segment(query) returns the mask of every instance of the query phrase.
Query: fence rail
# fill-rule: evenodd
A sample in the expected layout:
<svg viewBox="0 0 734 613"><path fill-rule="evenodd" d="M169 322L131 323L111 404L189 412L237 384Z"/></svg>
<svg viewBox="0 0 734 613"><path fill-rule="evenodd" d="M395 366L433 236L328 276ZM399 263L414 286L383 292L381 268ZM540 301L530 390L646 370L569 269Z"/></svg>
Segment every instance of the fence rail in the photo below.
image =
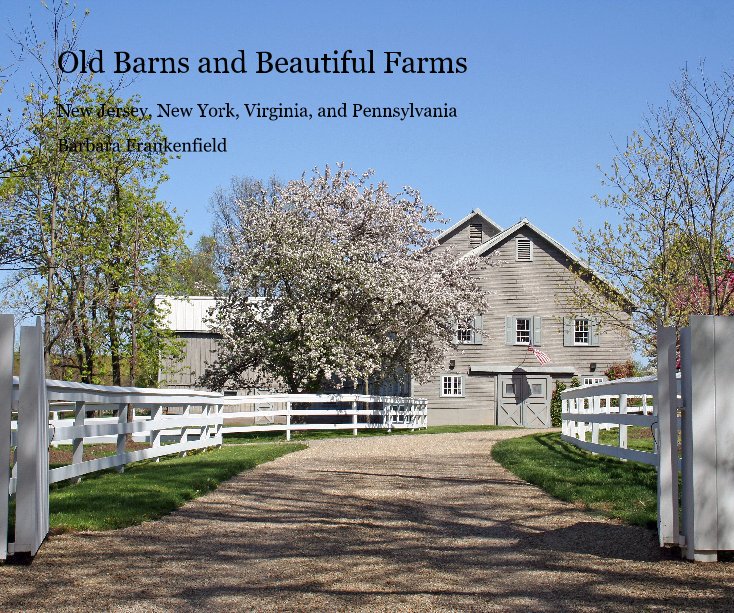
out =
<svg viewBox="0 0 734 613"><path fill-rule="evenodd" d="M562 393L562 439L588 451L651 464L657 468L658 532L660 545L681 546L687 558L699 561L716 561L720 551L734 551L734 448L731 443L734 432L734 414L731 410L731 399L734 394L731 357L734 352L734 317L691 316L689 326L678 331L669 327L660 327L657 332L657 377L624 380L567 390ZM626 428L631 425L651 426L655 435L655 449L653 453L626 449ZM609 424L619 424L619 447L599 444L599 428ZM631 399L640 397L638 414L633 417ZM591 442L586 439L590 430ZM679 497L679 480L682 486Z"/></svg>
<svg viewBox="0 0 734 613"><path fill-rule="evenodd" d="M0 531L0 560L10 554L34 556L49 530L48 488L50 484L113 468L121 472L128 463L221 446L224 434L269 431L284 432L289 440L293 431L312 430L351 430L354 435L365 428L423 428L427 426L427 402L421 399L353 394L276 394L253 396L226 396L219 393L193 390L101 386L45 379L41 324L21 327L21 377L13 377L14 322L12 316L0 315ZM49 446L71 445L71 463L49 468ZM115 446L112 455L84 460L84 446L92 443L111 443ZM16 498L15 541L8 533L9 501L14 494ZM144 448L128 448L130 438Z"/></svg>
<svg viewBox="0 0 734 613"><path fill-rule="evenodd" d="M51 446L71 445L73 459L69 465L49 469L48 483L78 478L86 474L113 468L120 470L129 463L213 447L222 444L224 434L259 432L284 432L288 441L294 431L323 430L352 430L355 436L362 429L426 428L427 424L427 402L421 399L350 394L287 394L248 396L224 396L218 393L147 388L120 388L47 380L49 408L52 417L49 421L49 442ZM83 461L84 444L117 443L116 452L110 456ZM134 442L151 444L148 449L126 450L128 434ZM17 446L17 420L11 423L11 446ZM348 404L349 408L291 408L312 405L322 407L335 404ZM7 490L13 495L16 491L17 477L11 476ZM19 381L14 377L14 406L18 405ZM90 413L113 412L112 417L89 417ZM252 407L251 410L226 411L224 407ZM325 417L332 419L308 424L309 419ZM168 409L179 409L180 414L165 414ZM132 421L128 421L128 408L132 408ZM265 424L256 422L264 419L272 421ZM254 423L245 425L238 423L246 420Z"/></svg>
<svg viewBox="0 0 734 613"><path fill-rule="evenodd" d="M628 426L650 427L656 433L658 420L655 405L649 402L657 396L657 376L621 379L613 382L592 384L565 390L561 393L562 403L562 440L588 451L625 460L631 460L657 466L658 462L657 443L654 452L641 451L628 448ZM619 427L618 446L599 443L599 434L601 429L608 429L615 426ZM655 434L654 441L660 440ZM586 439L590 432L591 440Z"/></svg>

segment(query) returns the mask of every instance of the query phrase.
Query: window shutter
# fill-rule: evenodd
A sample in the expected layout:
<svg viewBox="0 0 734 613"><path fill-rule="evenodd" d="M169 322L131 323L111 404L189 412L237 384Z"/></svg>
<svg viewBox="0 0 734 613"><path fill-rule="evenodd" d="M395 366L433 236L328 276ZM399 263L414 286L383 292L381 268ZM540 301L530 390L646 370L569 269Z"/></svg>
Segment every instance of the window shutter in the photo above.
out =
<svg viewBox="0 0 734 613"><path fill-rule="evenodd" d="M511 316L506 316L505 321L505 326L506 344L511 345L515 344L515 318Z"/></svg>
<svg viewBox="0 0 734 613"><path fill-rule="evenodd" d="M599 346L600 335L599 334L600 319L598 317L594 317L589 319L589 346Z"/></svg>
<svg viewBox="0 0 734 613"><path fill-rule="evenodd" d="M482 315L476 315L473 320L473 328L474 328L472 336L473 338L473 344L483 344L482 336L483 328L483 322Z"/></svg>
<svg viewBox="0 0 734 613"><path fill-rule="evenodd" d="M535 316L532 318L533 322L533 333L531 341L534 346L540 346L542 342L542 318L539 316Z"/></svg>
<svg viewBox="0 0 734 613"><path fill-rule="evenodd" d="M564 346L574 346L574 328L575 322L574 318L568 317L564 317L563 321L564 333Z"/></svg>

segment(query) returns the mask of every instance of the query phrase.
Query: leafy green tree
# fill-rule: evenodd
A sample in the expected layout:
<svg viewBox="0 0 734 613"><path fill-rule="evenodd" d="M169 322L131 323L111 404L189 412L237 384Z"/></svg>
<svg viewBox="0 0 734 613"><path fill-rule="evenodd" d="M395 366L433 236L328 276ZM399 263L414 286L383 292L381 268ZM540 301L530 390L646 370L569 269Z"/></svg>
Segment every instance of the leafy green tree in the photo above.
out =
<svg viewBox="0 0 734 613"><path fill-rule="evenodd" d="M613 213L614 220L606 222L599 228L587 228L580 221L576 229L578 249L591 267L621 290L621 295L613 294L605 282L591 280L591 291L586 291L580 283L575 294L579 311L600 313L617 326L631 330L641 346L651 349L658 321L668 326L685 324L690 313L724 314L730 311L734 293L728 284L734 265L725 255L733 252L734 242L734 75L725 72L716 83L706 76L702 67L699 76L684 70L680 81L672 86L670 103L650 112L641 131L633 133L624 149L619 151L605 175L604 184L611 189L610 194L598 201ZM703 301L680 301L680 292L693 278L700 284ZM626 300L631 300L637 309L632 320L615 315Z"/></svg>
<svg viewBox="0 0 734 613"><path fill-rule="evenodd" d="M216 240L211 235L201 235L193 249L186 248L174 268L172 276L176 294L185 295L219 295L222 291L222 282L217 270Z"/></svg>
<svg viewBox="0 0 734 613"><path fill-rule="evenodd" d="M23 135L18 148L5 150L6 175L0 184L0 245L11 245L7 259L17 265L17 272L6 286L6 297L13 299L26 313L43 314L47 364L84 381L110 380L114 383L154 381L159 357L171 344L160 328L160 318L154 307L154 296L173 287L172 271L183 246L183 224L175 212L157 198L157 189L166 178L167 157L124 148L127 140L162 141L162 131L147 117L68 117L57 111L59 105L72 101L76 106L137 106L138 98L122 99L114 87L105 87L78 77L69 78L55 61L61 51L74 49L77 31L66 3L55 3L48 9L51 17L52 45L35 40L35 27L17 43L38 69L25 99L20 125ZM60 143L88 142L122 142L122 152L110 148L81 153Z"/></svg>

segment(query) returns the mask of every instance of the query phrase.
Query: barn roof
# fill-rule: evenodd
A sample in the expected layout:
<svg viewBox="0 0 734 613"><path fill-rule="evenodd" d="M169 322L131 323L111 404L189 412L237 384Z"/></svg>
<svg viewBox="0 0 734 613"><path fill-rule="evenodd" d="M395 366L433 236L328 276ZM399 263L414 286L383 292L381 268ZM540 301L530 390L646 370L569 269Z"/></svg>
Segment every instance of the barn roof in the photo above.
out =
<svg viewBox="0 0 734 613"><path fill-rule="evenodd" d="M502 227L484 213L478 208L474 208L470 213L458 221L449 228L443 231L436 239L439 243L444 241L464 224L477 214L479 216L490 225L494 227L498 232L502 231Z"/></svg>
<svg viewBox="0 0 734 613"><path fill-rule="evenodd" d="M606 286L613 292L625 300L630 308L634 308L634 303L620 290L611 282L598 273L586 262L559 242L530 222L527 218L523 218L516 223L460 257L477 256L481 256L486 254L498 245L522 229L527 228L548 242L562 253L580 269L592 275Z"/></svg>

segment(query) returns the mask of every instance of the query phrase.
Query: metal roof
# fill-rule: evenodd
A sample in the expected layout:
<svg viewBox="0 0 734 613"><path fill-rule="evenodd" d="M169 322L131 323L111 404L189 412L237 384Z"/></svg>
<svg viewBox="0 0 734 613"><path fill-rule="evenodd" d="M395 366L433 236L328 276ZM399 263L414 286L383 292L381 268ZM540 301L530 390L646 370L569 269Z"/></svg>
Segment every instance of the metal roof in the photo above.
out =
<svg viewBox="0 0 734 613"><path fill-rule="evenodd" d="M214 296L192 296L188 297L156 296L155 301L156 307L160 309L163 315L163 324L167 329L178 332L211 332L211 327L206 321L209 316L209 311L217 305Z"/></svg>

